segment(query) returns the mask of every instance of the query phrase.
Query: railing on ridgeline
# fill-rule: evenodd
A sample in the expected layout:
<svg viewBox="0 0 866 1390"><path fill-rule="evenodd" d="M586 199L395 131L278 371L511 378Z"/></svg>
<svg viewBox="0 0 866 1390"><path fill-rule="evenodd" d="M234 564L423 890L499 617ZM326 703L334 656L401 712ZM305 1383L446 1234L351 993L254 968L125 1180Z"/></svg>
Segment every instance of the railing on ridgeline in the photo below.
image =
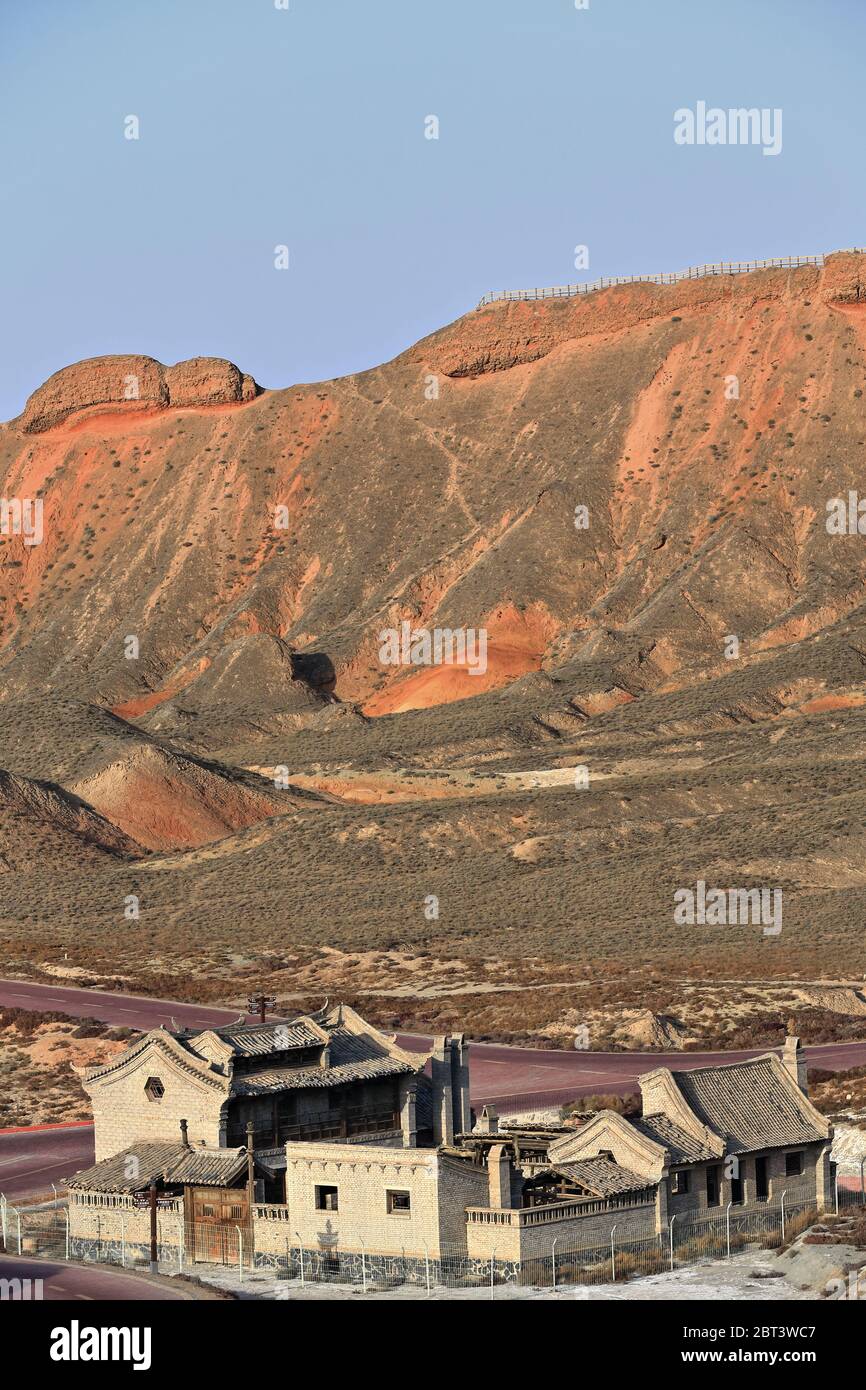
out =
<svg viewBox="0 0 866 1390"><path fill-rule="evenodd" d="M668 285L684 280L740 274L763 269L795 269L806 266L823 267L826 256L820 255L796 256L744 261L711 263L690 267L682 271L656 274L612 277L602 277L594 281L549 287L498 291L485 294L476 307L481 308L493 302L565 298L591 293L605 288L628 284L645 283ZM866 247L845 248L849 252L864 253Z"/></svg>

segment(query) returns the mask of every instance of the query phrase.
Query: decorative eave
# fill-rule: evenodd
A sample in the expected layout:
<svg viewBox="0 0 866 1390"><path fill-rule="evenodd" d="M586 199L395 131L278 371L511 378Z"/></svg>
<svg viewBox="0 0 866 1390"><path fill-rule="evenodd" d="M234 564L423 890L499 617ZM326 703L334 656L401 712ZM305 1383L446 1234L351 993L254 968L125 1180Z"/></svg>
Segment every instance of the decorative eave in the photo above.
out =
<svg viewBox="0 0 866 1390"><path fill-rule="evenodd" d="M670 1069L663 1067L642 1075L638 1079L641 1091L643 1114L660 1111L697 1139L701 1140L710 1151L720 1157L724 1156L727 1146L725 1140L701 1120L690 1107L678 1087ZM651 1110L647 1111L645 1091L652 1091L654 1087L658 1089L654 1092ZM663 1099L659 1104L659 1092Z"/></svg>
<svg viewBox="0 0 866 1390"><path fill-rule="evenodd" d="M415 1071L422 1071L433 1051L415 1052L402 1048L396 1041L396 1035L383 1032L365 1020L350 1006L340 1003L328 1010L322 1020L326 1029L334 1029L341 1026L351 1033L361 1036L372 1036L390 1056L409 1065Z"/></svg>
<svg viewBox="0 0 866 1390"><path fill-rule="evenodd" d="M616 1112L607 1110L600 1112L577 1132L557 1139L548 1147L548 1158L551 1166L564 1162L595 1156L590 1150L608 1146L610 1140L617 1142L639 1163L652 1170L652 1176L647 1174L647 1181L657 1181L669 1165L670 1153L665 1147L636 1130L627 1119ZM624 1167L632 1168L632 1164L617 1157L616 1161Z"/></svg>
<svg viewBox="0 0 866 1390"><path fill-rule="evenodd" d="M202 1060L211 1064L218 1063L228 1070L232 1067L235 1053L232 1047L212 1029L208 1029L185 1039L186 1047ZM213 1056L209 1058L205 1052L204 1056L200 1050L202 1046L209 1048Z"/></svg>
<svg viewBox="0 0 866 1390"><path fill-rule="evenodd" d="M195 1080L227 1097L230 1086L230 1077L215 1072L207 1062L194 1056L168 1031L161 1027L152 1031L126 1051L106 1064L86 1070L81 1078L85 1088L117 1078L125 1071L136 1069L146 1061L148 1052L155 1051L161 1055L162 1059Z"/></svg>

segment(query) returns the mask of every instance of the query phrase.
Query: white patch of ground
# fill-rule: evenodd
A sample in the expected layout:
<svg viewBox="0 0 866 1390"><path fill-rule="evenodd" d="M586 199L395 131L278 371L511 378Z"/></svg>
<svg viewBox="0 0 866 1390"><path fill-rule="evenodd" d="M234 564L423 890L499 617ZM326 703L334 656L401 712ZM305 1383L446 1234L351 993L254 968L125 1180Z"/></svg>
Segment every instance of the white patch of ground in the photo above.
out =
<svg viewBox="0 0 866 1390"><path fill-rule="evenodd" d="M810 1300L823 1296L821 1290L799 1288L780 1275L779 1261L773 1256L749 1251L736 1253L730 1261L721 1259L622 1283L590 1286L567 1286L557 1289L498 1284L493 1291L494 1300L619 1301L777 1301ZM360 1286L278 1279L260 1270L239 1280L237 1271L217 1267L205 1274L199 1265L196 1272L206 1282L242 1298L296 1301L300 1299L323 1300L475 1300L492 1298L489 1285L471 1289L434 1287L429 1294L423 1287L401 1285L381 1291L371 1288L365 1293Z"/></svg>
<svg viewBox="0 0 866 1390"><path fill-rule="evenodd" d="M858 1167L860 1159L866 1157L866 1131L855 1126L837 1123L834 1127L834 1135L831 1156L840 1166L844 1166L845 1170L854 1169Z"/></svg>

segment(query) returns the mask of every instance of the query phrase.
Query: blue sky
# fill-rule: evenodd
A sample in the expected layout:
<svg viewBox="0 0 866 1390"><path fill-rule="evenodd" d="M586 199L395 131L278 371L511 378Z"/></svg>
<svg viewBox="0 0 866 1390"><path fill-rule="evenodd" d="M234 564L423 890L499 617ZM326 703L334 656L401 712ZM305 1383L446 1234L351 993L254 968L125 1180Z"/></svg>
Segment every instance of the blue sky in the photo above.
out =
<svg viewBox="0 0 866 1390"><path fill-rule="evenodd" d="M374 366L468 309L486 290L677 268L703 261L817 252L866 243L862 59L866 46L864 0L591 0L587 11L566 0L294 0L283 11L271 0L26 0L0 0L0 184L4 246L0 270L0 419L17 414L29 393L53 371L82 357L140 351L168 362L195 355L227 356L270 388ZM784 148L775 159L750 146L677 146L672 113L701 99L714 106L781 107ZM290 270L274 270L274 246L289 246ZM589 270L574 270L575 245L589 246ZM140 120L140 139L123 138L128 114ZM439 140L424 139L424 121L438 116Z"/></svg>

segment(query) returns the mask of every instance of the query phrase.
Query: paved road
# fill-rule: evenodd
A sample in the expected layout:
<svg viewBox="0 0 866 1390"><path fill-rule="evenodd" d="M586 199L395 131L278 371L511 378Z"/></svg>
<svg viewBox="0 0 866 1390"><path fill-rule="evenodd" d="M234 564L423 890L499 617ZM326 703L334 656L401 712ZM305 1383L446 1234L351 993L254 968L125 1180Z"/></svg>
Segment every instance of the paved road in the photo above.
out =
<svg viewBox="0 0 866 1390"><path fill-rule="evenodd" d="M471 1055L472 1102L514 1103L516 1098L555 1105L573 1096L610 1093L625 1094L636 1089L637 1076L660 1066L688 1069L746 1059L757 1052L671 1053L609 1053L523 1048L475 1042ZM238 1014L233 1010L55 985L0 979L0 1005L46 1011L52 1010L78 1017L92 1016L108 1023L142 1029L171 1024L172 1019L179 1024L204 1027L233 1020ZM809 1064L836 1071L866 1064L866 1040L858 1042L820 1045L806 1049ZM413 1035L397 1035L403 1045L421 1051L431 1040Z"/></svg>
<svg viewBox="0 0 866 1390"><path fill-rule="evenodd" d="M42 1299L46 1301L97 1301L186 1300L195 1296L188 1286L172 1287L162 1280L151 1279L105 1267L85 1267L56 1263L49 1260L0 1256L0 1279L42 1280Z"/></svg>
<svg viewBox="0 0 866 1390"><path fill-rule="evenodd" d="M68 1014L72 1017L92 1017L110 1024L144 1030L157 1027L161 1024L171 1027L172 1019L181 1026L205 1027L232 1021L238 1017L238 1010L169 1001L159 1001L148 997L104 992L95 990L0 979L0 1006Z"/></svg>
<svg viewBox="0 0 866 1390"><path fill-rule="evenodd" d="M517 1098L531 1103L557 1105L573 1097L601 1094L625 1095L636 1090L638 1077L659 1067L684 1070L745 1060L768 1050L718 1052L616 1053L541 1050L479 1043L472 1045L470 1063L472 1077L471 1090L473 1103L513 1104ZM866 1065L866 1041L813 1046L805 1049L807 1060L811 1066L833 1071Z"/></svg>
<svg viewBox="0 0 866 1390"><path fill-rule="evenodd" d="M608 1053L520 1048L497 1044L475 1043L471 1055L471 1084L473 1104L498 1103L504 1112L518 1108L556 1106L572 1098L594 1094L626 1094L637 1089L638 1076L661 1065L684 1069L745 1059L755 1052L705 1053ZM172 1023L201 1027L233 1021L236 1011L69 987L0 980L0 1005L64 1013L142 1029ZM95 1161L91 1126L0 1132L0 1190L13 1202L28 1194L47 1192L52 1181L57 1182ZM866 1064L866 1041L846 1044L829 1044L806 1049L810 1064L835 1071ZM398 1035L401 1043L409 1049L423 1051L431 1040L415 1035Z"/></svg>
<svg viewBox="0 0 866 1390"><path fill-rule="evenodd" d="M0 1131L0 1191L13 1203L25 1195L36 1193L49 1193L52 1182L59 1184L66 1178L95 1161L93 1130L91 1125L73 1127L33 1129L20 1131Z"/></svg>

